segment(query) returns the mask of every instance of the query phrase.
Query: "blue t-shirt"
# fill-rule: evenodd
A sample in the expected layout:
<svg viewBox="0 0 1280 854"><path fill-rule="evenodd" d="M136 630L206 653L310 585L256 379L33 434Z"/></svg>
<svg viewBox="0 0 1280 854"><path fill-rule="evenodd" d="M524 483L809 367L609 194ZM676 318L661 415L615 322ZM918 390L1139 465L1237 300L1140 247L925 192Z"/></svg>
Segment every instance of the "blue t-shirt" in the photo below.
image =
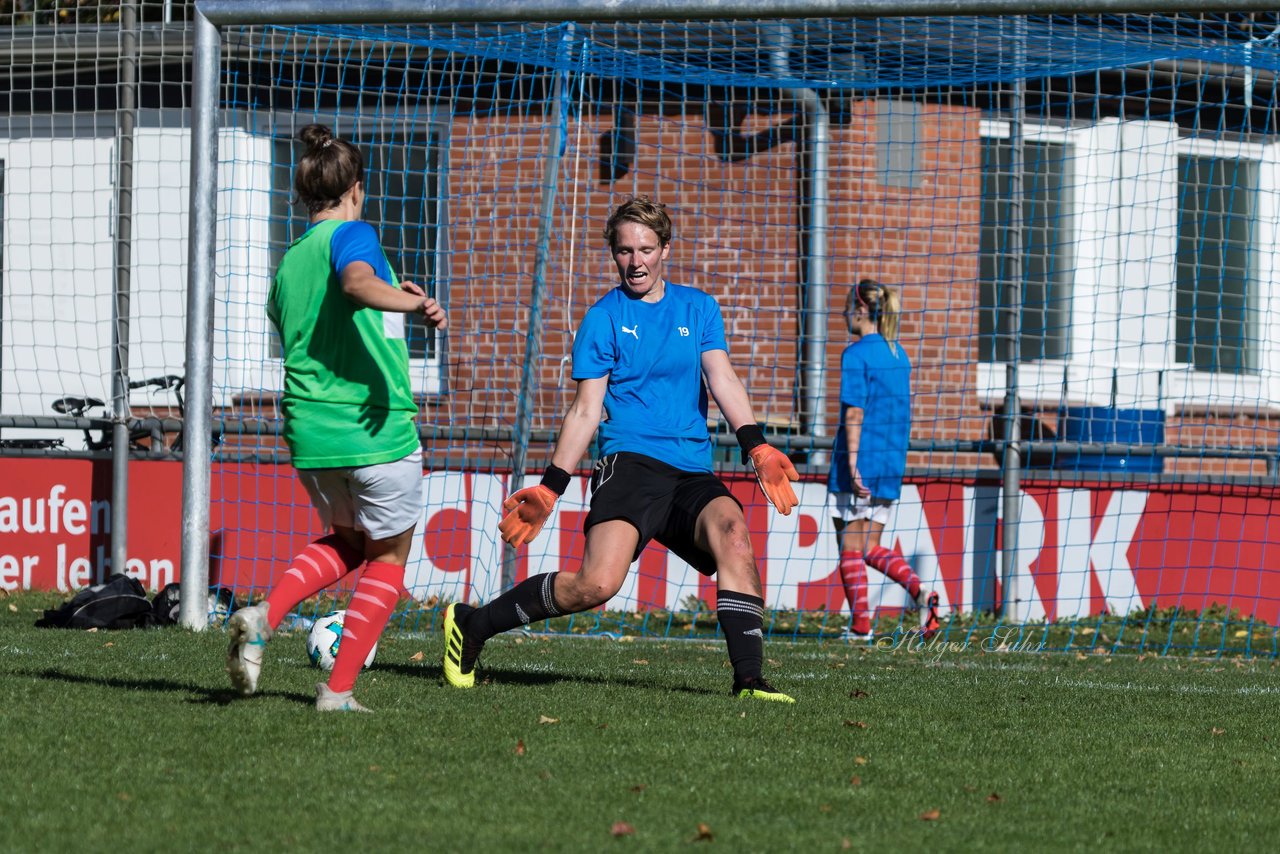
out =
<svg viewBox="0 0 1280 854"><path fill-rule="evenodd" d="M896 500L900 497L909 441L911 418L911 363L901 345L892 348L881 335L874 333L863 337L844 349L841 362L840 419L834 442L828 486L830 493L852 492L852 478L849 471L845 421L847 410L854 406L863 410L863 419L856 466L863 483L877 499Z"/></svg>
<svg viewBox="0 0 1280 854"><path fill-rule="evenodd" d="M685 471L712 472L712 448L707 427L708 395L701 368L701 354L709 350L727 350L722 316L717 300L701 291L667 282L662 300L650 304L630 295L621 284L590 307L577 333L573 348L573 379L578 381L608 376L604 414L599 429L600 452L604 455L625 451L646 455Z"/></svg>
<svg viewBox="0 0 1280 854"><path fill-rule="evenodd" d="M349 221L337 226L330 239L330 256L333 269L339 276L348 264L357 261L363 261L371 266L376 276L389 284L394 280L376 231L370 224L362 221Z"/></svg>

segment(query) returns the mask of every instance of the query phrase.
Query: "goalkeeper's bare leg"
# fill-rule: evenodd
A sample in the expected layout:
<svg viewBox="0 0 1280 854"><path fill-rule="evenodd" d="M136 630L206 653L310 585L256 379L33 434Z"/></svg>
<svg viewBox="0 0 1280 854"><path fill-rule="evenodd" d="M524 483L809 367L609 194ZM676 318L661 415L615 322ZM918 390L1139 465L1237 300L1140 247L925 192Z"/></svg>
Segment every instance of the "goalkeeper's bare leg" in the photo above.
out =
<svg viewBox="0 0 1280 854"><path fill-rule="evenodd" d="M535 575L518 584L482 607L476 608L463 604L451 604L446 611L444 667L446 682L454 687L467 688L474 686L474 668L486 640L500 633L554 617L586 611L605 603L620 590L628 572L640 536L635 527L624 520L611 520L594 525L587 531L584 557L579 572L558 572Z"/></svg>

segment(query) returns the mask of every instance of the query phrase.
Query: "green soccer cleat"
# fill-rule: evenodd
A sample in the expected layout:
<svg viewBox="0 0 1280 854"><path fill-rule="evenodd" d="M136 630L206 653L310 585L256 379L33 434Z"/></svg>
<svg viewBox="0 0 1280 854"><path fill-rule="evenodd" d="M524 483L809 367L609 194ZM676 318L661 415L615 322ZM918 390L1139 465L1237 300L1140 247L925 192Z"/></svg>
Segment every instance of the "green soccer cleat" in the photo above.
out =
<svg viewBox="0 0 1280 854"><path fill-rule="evenodd" d="M753 699L791 704L796 703L795 699L777 690L761 677L756 679L748 679L741 682L735 682L733 693L738 699Z"/></svg>
<svg viewBox="0 0 1280 854"><path fill-rule="evenodd" d="M483 643L476 644L467 639L458 621L475 609L468 605L453 602L446 609L444 621L445 647L443 661L444 674L448 684L457 688L473 688L475 681L474 667Z"/></svg>

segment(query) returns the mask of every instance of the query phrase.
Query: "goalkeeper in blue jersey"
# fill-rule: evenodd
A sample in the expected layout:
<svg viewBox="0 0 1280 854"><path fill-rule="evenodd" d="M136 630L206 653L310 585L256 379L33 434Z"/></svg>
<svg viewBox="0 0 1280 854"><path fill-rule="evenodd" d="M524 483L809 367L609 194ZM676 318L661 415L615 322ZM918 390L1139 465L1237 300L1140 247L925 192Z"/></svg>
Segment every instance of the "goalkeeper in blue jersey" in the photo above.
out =
<svg viewBox="0 0 1280 854"><path fill-rule="evenodd" d="M849 290L843 314L853 341L843 352L841 361L840 418L834 443L828 485L830 509L840 545L839 572L852 615L850 638L870 640L872 636L866 566L871 565L905 588L920 610L920 628L927 637L938 631L937 594L926 588L904 559L880 544L881 534L900 495L905 469L911 422L911 362L897 340L900 318L900 299L894 290L867 278Z"/></svg>
<svg viewBox="0 0 1280 854"><path fill-rule="evenodd" d="M619 592L631 565L651 538L666 546L704 575L717 577L717 613L734 671L733 694L738 697L794 703L762 677L764 598L742 508L712 470L712 447L707 427L708 390L736 435L765 495L780 513L789 514L798 501L790 483L799 477L786 455L766 443L744 388L729 360L720 308L713 296L666 280L663 269L670 251L672 224L664 206L641 196L622 204L609 218L604 232L621 283L595 303L583 319L573 346L574 399L564 417L551 461L539 484L517 491L506 500L500 530L505 541L518 548L536 538L598 430L601 455L593 470L590 510L585 521L586 553L577 572L553 572L530 577L479 609L456 603L446 609L444 671L449 685L466 688L474 685L474 665L487 638L526 624L598 607Z"/></svg>

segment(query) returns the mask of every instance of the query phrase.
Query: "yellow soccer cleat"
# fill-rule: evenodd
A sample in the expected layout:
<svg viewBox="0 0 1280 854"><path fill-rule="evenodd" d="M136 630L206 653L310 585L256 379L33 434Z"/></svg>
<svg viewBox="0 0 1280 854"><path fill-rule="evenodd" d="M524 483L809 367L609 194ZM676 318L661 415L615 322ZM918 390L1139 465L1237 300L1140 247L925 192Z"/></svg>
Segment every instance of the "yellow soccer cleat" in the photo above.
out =
<svg viewBox="0 0 1280 854"><path fill-rule="evenodd" d="M753 699L791 704L796 702L794 698L779 691L762 678L745 680L741 682L735 682L733 693L739 699Z"/></svg>
<svg viewBox="0 0 1280 854"><path fill-rule="evenodd" d="M474 610L471 606L453 602L446 609L444 620L445 647L443 661L443 671L448 684L457 688L473 688L475 681L474 666L483 644L477 645L468 641L458 621L462 617Z"/></svg>

